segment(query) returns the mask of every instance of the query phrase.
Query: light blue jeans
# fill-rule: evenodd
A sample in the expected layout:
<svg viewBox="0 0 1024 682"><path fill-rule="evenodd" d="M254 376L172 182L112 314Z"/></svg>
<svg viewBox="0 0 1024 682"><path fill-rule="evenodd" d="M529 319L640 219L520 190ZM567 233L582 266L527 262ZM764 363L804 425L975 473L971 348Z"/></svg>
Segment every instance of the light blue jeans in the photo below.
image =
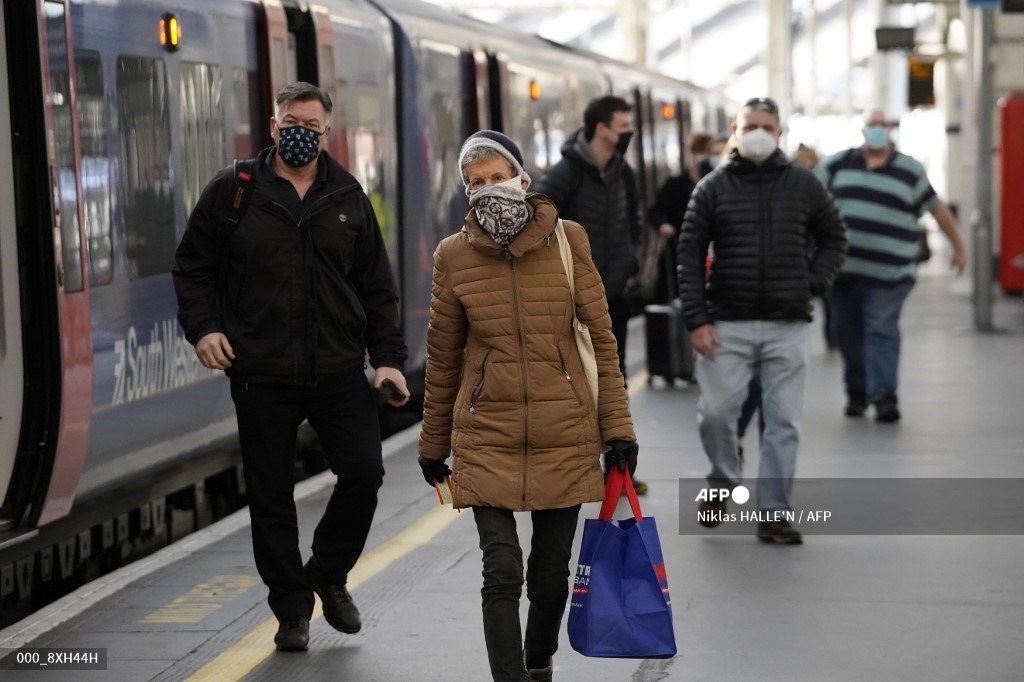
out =
<svg viewBox="0 0 1024 682"><path fill-rule="evenodd" d="M808 355L808 323L801 321L719 321L714 324L720 342L710 357L697 357L696 376L701 392L697 407L700 436L712 467L707 479L710 487L735 487L742 475L736 440L737 423L752 375L758 375L762 385L762 414L764 421L757 491L758 510L775 511L790 510L789 500L794 476Z"/></svg>

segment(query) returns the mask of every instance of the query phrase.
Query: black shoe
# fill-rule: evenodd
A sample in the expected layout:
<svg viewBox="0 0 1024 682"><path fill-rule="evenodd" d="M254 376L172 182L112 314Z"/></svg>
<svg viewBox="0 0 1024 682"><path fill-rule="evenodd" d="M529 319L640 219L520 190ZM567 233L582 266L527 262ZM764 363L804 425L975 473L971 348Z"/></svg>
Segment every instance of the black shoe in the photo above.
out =
<svg viewBox="0 0 1024 682"><path fill-rule="evenodd" d="M879 400L875 402L875 418L877 422L889 423L898 421L901 416L898 406L898 401L895 393L890 393Z"/></svg>
<svg viewBox="0 0 1024 682"><path fill-rule="evenodd" d="M725 500L702 500L698 507L698 523L704 527L713 528L720 524L724 519L727 509L727 504Z"/></svg>
<svg viewBox="0 0 1024 682"><path fill-rule="evenodd" d="M868 403L865 392L851 391L848 394L848 401L844 413L847 417L860 417L864 415L867 409Z"/></svg>
<svg viewBox="0 0 1024 682"><path fill-rule="evenodd" d="M802 544L802 534L792 525L786 521L770 521L766 522L759 522L756 533L757 538L763 542L783 544Z"/></svg>
<svg viewBox="0 0 1024 682"><path fill-rule="evenodd" d="M323 612L325 619L334 629L347 634L355 634L361 630L361 621L360 614L344 584L330 583L323 579L313 558L306 563L304 568L306 576L316 593L321 599Z"/></svg>
<svg viewBox="0 0 1024 682"><path fill-rule="evenodd" d="M303 617L299 617L280 622L278 630L274 638L275 645L278 651L307 651L309 639L309 620Z"/></svg>

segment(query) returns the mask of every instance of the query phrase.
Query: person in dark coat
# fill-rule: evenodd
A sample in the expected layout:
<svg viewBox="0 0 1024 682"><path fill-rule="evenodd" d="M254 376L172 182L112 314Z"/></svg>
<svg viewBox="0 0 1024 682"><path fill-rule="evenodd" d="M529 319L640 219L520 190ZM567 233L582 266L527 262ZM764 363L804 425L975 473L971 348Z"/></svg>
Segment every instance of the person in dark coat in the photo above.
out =
<svg viewBox="0 0 1024 682"><path fill-rule="evenodd" d="M279 650L306 651L315 593L321 597L326 622L343 633L355 633L361 629L360 614L345 586L348 573L360 556L371 525L384 472L375 400L364 371L366 352L375 370L374 387L390 381L402 395L409 395L401 369L408 353L400 331L397 287L374 211L357 180L324 151L330 130L331 99L325 91L307 83L295 83L279 90L270 129L275 145L258 154L247 188L238 185L232 168L225 169L205 188L192 213L177 252L173 276L180 322L204 367L226 371L236 409L257 569L269 590L269 606L281 624L274 640ZM297 429L307 419L315 430L337 482L313 537L311 557L304 567L300 554L293 477ZM248 207L241 216L230 214L239 189L250 194ZM398 407L408 400L395 397L388 401Z"/></svg>
<svg viewBox="0 0 1024 682"><path fill-rule="evenodd" d="M700 182L691 197L679 241L679 288L685 320L697 355L696 375L701 394L698 403L698 422L703 445L712 465L708 478L709 487L734 489L741 475L736 438L736 424L753 375L761 378L764 429L756 504L766 520L758 522L757 537L765 542L802 543L800 532L786 519L795 467L808 351L807 323L811 320L811 298L826 290L840 269L846 247L843 223L829 193L811 171L794 166L777 147L782 128L777 105L771 99L759 98L746 101L733 125L736 144L727 161ZM727 508L723 501L701 502L698 521L711 528L722 521ZM714 259L706 282L704 274L708 248L714 248Z"/></svg>
<svg viewBox="0 0 1024 682"><path fill-rule="evenodd" d="M707 159L707 147L712 137L706 133L694 133L690 136L687 166L682 173L668 177L656 193L655 200L647 212L648 226L657 233L651 236L664 242L665 250L659 257L658 277L653 302L663 303L675 298L678 287L676 281L676 257L678 233L681 228L691 193L702 176L700 169Z"/></svg>
<svg viewBox="0 0 1024 682"><path fill-rule="evenodd" d="M593 259L605 287L622 374L626 376L625 359L628 321L633 309L627 297L627 283L639 270L639 255L643 230L636 177L624 156L634 132L631 120L631 106L618 96L603 96L590 102L585 110L583 127L570 134L561 148L562 158L536 182L533 190L550 198L562 218L580 223L588 234Z"/></svg>

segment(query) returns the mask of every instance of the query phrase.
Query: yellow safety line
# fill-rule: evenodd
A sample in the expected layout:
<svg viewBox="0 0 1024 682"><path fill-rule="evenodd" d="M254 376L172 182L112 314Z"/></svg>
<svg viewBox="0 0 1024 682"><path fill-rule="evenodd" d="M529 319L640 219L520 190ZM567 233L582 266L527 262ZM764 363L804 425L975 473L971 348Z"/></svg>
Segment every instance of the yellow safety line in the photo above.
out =
<svg viewBox="0 0 1024 682"><path fill-rule="evenodd" d="M448 506L438 506L405 529L394 538L361 557L348 575L347 586L350 590L381 572L393 562L427 543L458 518L460 514ZM271 618L255 628L244 637L190 677L189 681L211 681L240 680L275 652L273 641L278 625L276 618ZM317 598L311 620L315 620L322 615L322 606Z"/></svg>
<svg viewBox="0 0 1024 682"><path fill-rule="evenodd" d="M630 397L634 397L645 388L649 378L649 374L647 370L643 370L627 380L627 392Z"/></svg>

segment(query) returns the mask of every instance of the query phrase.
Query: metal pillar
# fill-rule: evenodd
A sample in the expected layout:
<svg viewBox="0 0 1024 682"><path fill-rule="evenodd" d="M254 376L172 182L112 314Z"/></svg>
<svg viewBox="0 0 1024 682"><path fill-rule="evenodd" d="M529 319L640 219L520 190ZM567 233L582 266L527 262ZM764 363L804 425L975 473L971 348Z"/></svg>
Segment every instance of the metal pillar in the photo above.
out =
<svg viewBox="0 0 1024 682"><path fill-rule="evenodd" d="M646 28L647 12L647 0L619 0L616 4L616 19L622 27L622 57L624 61L644 66L647 60L647 32Z"/></svg>
<svg viewBox="0 0 1024 682"><path fill-rule="evenodd" d="M789 0L768 0L768 31L765 63L768 69L768 95L778 102L783 111L783 121L791 110L792 58L792 44ZM756 96L753 92L749 96Z"/></svg>
<svg viewBox="0 0 1024 682"><path fill-rule="evenodd" d="M974 323L977 331L992 331L993 281L993 236L992 232L993 166L992 152L993 146L993 80L991 54L994 30L993 9L973 9L976 14L974 41L976 98L975 114L977 126L977 165L975 171L975 203L971 218L971 239L973 247Z"/></svg>

